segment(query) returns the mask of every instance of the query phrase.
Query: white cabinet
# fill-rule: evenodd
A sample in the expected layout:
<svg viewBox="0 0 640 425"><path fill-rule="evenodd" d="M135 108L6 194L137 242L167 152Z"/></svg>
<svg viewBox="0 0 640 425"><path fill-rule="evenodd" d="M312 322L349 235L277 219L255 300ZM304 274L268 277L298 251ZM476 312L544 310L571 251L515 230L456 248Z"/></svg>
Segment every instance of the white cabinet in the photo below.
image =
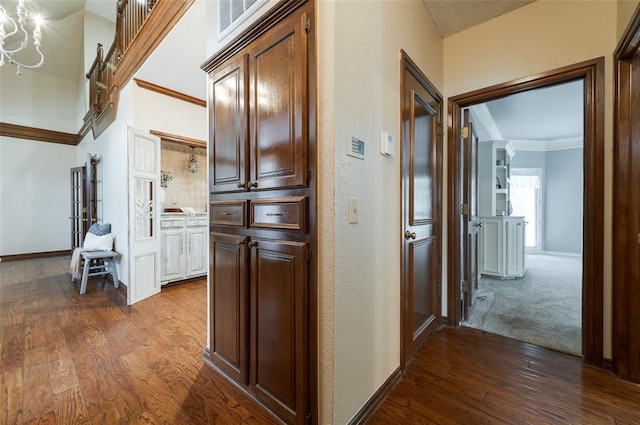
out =
<svg viewBox="0 0 640 425"><path fill-rule="evenodd" d="M481 253L480 260L481 274L503 278L513 278L522 277L526 273L525 262L524 217L497 216L495 217L481 217L482 224L481 239Z"/></svg>
<svg viewBox="0 0 640 425"><path fill-rule="evenodd" d="M162 255L161 280L162 284L199 276L207 275L208 266L208 224L206 216L188 217L176 214L161 216L161 251Z"/></svg>
<svg viewBox="0 0 640 425"><path fill-rule="evenodd" d="M510 185L510 166L511 158L516 154L510 142L506 141L491 141L480 143L478 151L478 181L479 191L478 195L479 209L480 216L497 216L509 214Z"/></svg>

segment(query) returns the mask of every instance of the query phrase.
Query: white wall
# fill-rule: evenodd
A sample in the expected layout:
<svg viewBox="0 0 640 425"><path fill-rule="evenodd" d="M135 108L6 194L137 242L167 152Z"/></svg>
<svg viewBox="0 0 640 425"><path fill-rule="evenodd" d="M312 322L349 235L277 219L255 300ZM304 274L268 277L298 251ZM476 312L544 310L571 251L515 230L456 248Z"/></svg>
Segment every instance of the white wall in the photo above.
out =
<svg viewBox="0 0 640 425"><path fill-rule="evenodd" d="M604 355L609 359L611 355L611 191L612 170L613 72L612 54L617 43L617 1L586 1L582 2L539 0L485 23L444 39L444 66L446 97L452 96L504 82L603 56L605 60L605 202L604 208L605 228L604 252L605 284L605 316Z"/></svg>
<svg viewBox="0 0 640 425"><path fill-rule="evenodd" d="M70 213L70 168L75 166L75 147L71 146L4 137L0 137L0 256L33 253L69 250L71 246Z"/></svg>
<svg viewBox="0 0 640 425"><path fill-rule="evenodd" d="M320 177L319 210L320 238L320 324L333 329L333 342L330 332L320 331L321 423L346 424L363 406L399 365L400 331L400 254L401 250L400 191L400 154L388 159L379 153L380 130L391 132L399 145L400 109L400 50L404 49L440 91L443 87L442 40L422 2L392 1L317 2L319 17L319 138L320 160L318 173ZM347 133L353 133L365 141L365 160L347 157ZM359 198L359 224L347 224L347 200L350 195ZM333 345L333 353L327 351Z"/></svg>
<svg viewBox="0 0 640 425"><path fill-rule="evenodd" d="M15 68L8 65L0 67L0 122L16 124L44 129L71 133L75 134L78 130L76 123L76 99L77 87L76 83L34 71L24 70L19 78L15 73Z"/></svg>
<svg viewBox="0 0 640 425"><path fill-rule="evenodd" d="M1 159L0 180L0 255L26 254L70 249L70 168L75 167L75 147L20 139L0 137L0 155ZM0 70L0 122L72 133L77 133L75 112L76 98L76 85L72 82L25 69L19 78L15 73L15 68L5 64Z"/></svg>
<svg viewBox="0 0 640 425"><path fill-rule="evenodd" d="M133 124L134 108L133 81L131 81L121 90L118 106L117 119L95 141L90 133L77 147L77 163L85 163L88 152L97 158L97 166L98 218L101 223L111 223L114 240L114 250L120 254L117 262L119 279L125 284L129 283L128 249L128 195L127 128Z"/></svg>

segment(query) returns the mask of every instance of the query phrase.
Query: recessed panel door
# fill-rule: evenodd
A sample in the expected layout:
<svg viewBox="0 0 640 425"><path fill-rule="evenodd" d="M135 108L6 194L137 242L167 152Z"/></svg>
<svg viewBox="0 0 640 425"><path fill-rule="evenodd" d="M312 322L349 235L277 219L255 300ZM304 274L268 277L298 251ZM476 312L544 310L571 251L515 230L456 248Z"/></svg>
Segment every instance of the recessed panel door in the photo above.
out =
<svg viewBox="0 0 640 425"><path fill-rule="evenodd" d="M304 124L308 122L307 79L307 34L303 26L305 13L302 18L294 15L286 19L264 38L250 53L251 159L251 180L249 184L251 190L282 188L303 187L307 185L307 158L308 132Z"/></svg>
<svg viewBox="0 0 640 425"><path fill-rule="evenodd" d="M309 407L308 379L308 282L306 253L308 244L291 241L269 241L260 239L250 241L251 251L251 363L252 367L250 384L253 392L261 401L289 423L302 423Z"/></svg>
<svg viewBox="0 0 640 425"><path fill-rule="evenodd" d="M403 342L403 367L407 363L438 324L440 315L439 299L441 268L440 262L441 238L440 165L442 160L439 150L439 131L441 108L441 98L411 61L405 61L405 69L403 73L402 112L402 204L403 276L402 280Z"/></svg>
<svg viewBox="0 0 640 425"><path fill-rule="evenodd" d="M248 175L247 170L248 116L246 92L247 78L246 70L247 56L243 55L232 60L218 72L210 77L210 127L211 131L209 151L210 171L210 193L220 193L247 190Z"/></svg>

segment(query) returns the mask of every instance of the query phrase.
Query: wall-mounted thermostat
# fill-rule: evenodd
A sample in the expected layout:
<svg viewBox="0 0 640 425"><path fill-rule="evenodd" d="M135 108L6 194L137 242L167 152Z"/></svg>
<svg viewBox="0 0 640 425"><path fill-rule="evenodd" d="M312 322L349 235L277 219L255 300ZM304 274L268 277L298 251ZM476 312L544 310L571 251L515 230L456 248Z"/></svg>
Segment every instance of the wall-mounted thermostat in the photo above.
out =
<svg viewBox="0 0 640 425"><path fill-rule="evenodd" d="M347 155L364 160L364 141L355 136L351 134L348 134L348 138L347 143L348 146Z"/></svg>
<svg viewBox="0 0 640 425"><path fill-rule="evenodd" d="M393 135L383 131L382 130L380 138L380 151L382 155L389 157L393 157L394 153L394 149L395 141Z"/></svg>

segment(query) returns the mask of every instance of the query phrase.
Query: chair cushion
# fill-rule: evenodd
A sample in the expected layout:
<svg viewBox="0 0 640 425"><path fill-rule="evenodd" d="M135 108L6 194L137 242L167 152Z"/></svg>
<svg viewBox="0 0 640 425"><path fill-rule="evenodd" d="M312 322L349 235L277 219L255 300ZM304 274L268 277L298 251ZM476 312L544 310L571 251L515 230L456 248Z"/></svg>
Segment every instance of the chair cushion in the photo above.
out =
<svg viewBox="0 0 640 425"><path fill-rule="evenodd" d="M112 250L113 246L113 237L111 233L108 233L104 235L96 235L92 233L87 233L84 241L83 248L89 250L99 250L108 251Z"/></svg>
<svg viewBox="0 0 640 425"><path fill-rule="evenodd" d="M111 225L112 224L108 223L103 224L95 223L90 226L88 232L93 234L95 235L102 236L111 233Z"/></svg>

